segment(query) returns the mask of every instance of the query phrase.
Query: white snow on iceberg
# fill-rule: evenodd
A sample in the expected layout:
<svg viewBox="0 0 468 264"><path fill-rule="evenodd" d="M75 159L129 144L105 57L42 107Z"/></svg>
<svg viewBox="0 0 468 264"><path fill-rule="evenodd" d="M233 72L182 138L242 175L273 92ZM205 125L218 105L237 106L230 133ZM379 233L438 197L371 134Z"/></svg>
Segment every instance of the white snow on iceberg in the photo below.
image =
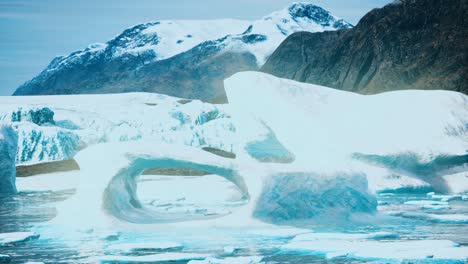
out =
<svg viewBox="0 0 468 264"><path fill-rule="evenodd" d="M398 174L418 178L443 191L450 191L450 184L445 183L444 174L467 173L467 148L468 100L465 94L447 91L421 91L415 90L390 92L374 95L361 95L316 85L301 83L256 72L241 72L225 80L225 85L231 108L233 120L237 128L237 135L241 137L252 134L250 123L255 120L264 124L275 133L276 138L289 151L295 155L295 165L321 172L352 171L365 173L372 178L376 168L380 169L380 176ZM258 130L257 134L264 133Z"/></svg>
<svg viewBox="0 0 468 264"><path fill-rule="evenodd" d="M14 127L18 132L18 150L16 160L18 165L70 159L80 150L87 147L98 143L149 140L156 140L169 143L201 147L212 147L231 152L235 151L232 136L235 130L229 115L225 112L224 107L196 101L183 102L178 98L155 94L135 93L128 94L55 96L26 97L0 97L0 120Z"/></svg>

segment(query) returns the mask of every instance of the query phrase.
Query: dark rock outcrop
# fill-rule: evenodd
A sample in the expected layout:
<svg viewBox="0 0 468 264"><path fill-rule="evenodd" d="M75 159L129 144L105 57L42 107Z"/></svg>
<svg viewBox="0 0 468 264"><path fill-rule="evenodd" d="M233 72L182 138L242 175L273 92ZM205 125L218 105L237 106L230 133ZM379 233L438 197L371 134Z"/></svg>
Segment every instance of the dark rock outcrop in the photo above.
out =
<svg viewBox="0 0 468 264"><path fill-rule="evenodd" d="M437 89L452 90L468 94L468 0L402 0L393 2L382 8L369 11L354 28L320 33L299 32L288 37L272 55L261 70L280 77L366 94L371 94L393 90L412 89L432 90Z"/></svg>

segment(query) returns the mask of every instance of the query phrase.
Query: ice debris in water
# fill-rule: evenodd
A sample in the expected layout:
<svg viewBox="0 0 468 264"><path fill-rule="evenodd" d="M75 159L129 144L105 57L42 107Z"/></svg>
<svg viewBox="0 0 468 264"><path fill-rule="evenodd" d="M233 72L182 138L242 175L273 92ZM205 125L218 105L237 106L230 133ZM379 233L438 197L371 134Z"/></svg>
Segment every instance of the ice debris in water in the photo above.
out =
<svg viewBox="0 0 468 264"><path fill-rule="evenodd" d="M327 258L332 258L345 256L350 258L361 259L395 259L399 260L404 259L455 259L464 260L468 258L468 250L449 240L426 240L404 241L394 241L386 242L358 239L349 239L349 235L343 235L343 238L335 237L328 239L319 239L313 238L309 240L305 239L293 239L282 247L283 252L306 252L323 256Z"/></svg>
<svg viewBox="0 0 468 264"><path fill-rule="evenodd" d="M434 210L445 209L449 209L450 207L448 202L441 201L421 200L416 200L412 201L407 201L403 203L406 205L417 206L424 209L430 209Z"/></svg>
<svg viewBox="0 0 468 264"><path fill-rule="evenodd" d="M164 250L179 249L183 247L183 245L178 243L170 242L143 242L141 243L129 243L115 244L108 247L107 249L113 251L118 251L129 252L147 250Z"/></svg>
<svg viewBox="0 0 468 264"><path fill-rule="evenodd" d="M230 257L222 259L218 258L208 258L204 260L192 260L187 263L190 264L260 264L263 258L264 257L258 256L241 256L239 257Z"/></svg>
<svg viewBox="0 0 468 264"><path fill-rule="evenodd" d="M170 261L180 261L197 260L201 260L205 259L211 256L206 254L184 253L179 253L173 252L175 253L170 252L170 253L153 254L149 255L139 256L126 256L128 255L123 256L111 255L99 257L96 259L101 263L113 263L117 262L132 263L140 263Z"/></svg>

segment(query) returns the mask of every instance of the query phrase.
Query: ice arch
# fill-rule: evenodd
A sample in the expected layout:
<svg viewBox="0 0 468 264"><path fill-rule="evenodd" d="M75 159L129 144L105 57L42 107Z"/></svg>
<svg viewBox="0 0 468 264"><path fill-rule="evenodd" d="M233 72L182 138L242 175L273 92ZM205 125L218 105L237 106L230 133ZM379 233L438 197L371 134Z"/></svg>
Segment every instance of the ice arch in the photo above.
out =
<svg viewBox="0 0 468 264"><path fill-rule="evenodd" d="M104 192L103 201L103 208L108 212L120 219L130 222L143 223L159 223L183 221L209 218L206 216L199 216L194 214L184 213L164 213L145 210L136 195L136 178L146 169L155 167L182 168L194 169L218 175L234 183L243 194L243 199L248 199L249 195L243 179L234 169L230 168L220 167L215 165L192 162L185 160L169 158L164 158L141 156L136 157L132 157L129 166L121 170L112 178Z"/></svg>
<svg viewBox="0 0 468 264"><path fill-rule="evenodd" d="M170 145L158 142L124 142L101 144L90 147L79 153L75 158L81 169L80 183L77 189L77 193L63 204L55 221L63 222L68 224L74 221L73 217L79 207L81 215L79 225L86 221L92 221L94 226L106 214L127 222L138 223L164 223L212 218L216 216L202 216L183 213L157 212L144 208L136 196L137 178L147 169L156 167L169 168L178 167L199 170L218 175L235 184L241 192L244 199L251 199L246 178L241 175L231 159L226 159L194 147Z"/></svg>

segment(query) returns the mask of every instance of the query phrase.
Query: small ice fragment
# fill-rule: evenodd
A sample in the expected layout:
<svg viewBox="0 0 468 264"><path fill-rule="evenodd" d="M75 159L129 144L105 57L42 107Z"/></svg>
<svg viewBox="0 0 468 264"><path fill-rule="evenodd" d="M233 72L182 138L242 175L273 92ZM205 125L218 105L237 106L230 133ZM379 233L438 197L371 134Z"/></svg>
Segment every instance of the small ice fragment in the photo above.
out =
<svg viewBox="0 0 468 264"><path fill-rule="evenodd" d="M203 260L210 256L205 254L185 253L163 253L161 254L156 254L140 256L122 256L114 255L102 256L97 258L100 263L112 263L116 262L135 263L140 263L168 261L178 261L199 260Z"/></svg>
<svg viewBox="0 0 468 264"><path fill-rule="evenodd" d="M125 243L112 245L107 248L110 250L117 251L130 252L146 250L162 250L179 249L183 247L183 245L173 242L147 242L145 243Z"/></svg>
<svg viewBox="0 0 468 264"><path fill-rule="evenodd" d="M10 244L24 242L32 240L37 239L41 236L40 235L34 232L15 232L13 233L0 233L0 246L4 246Z"/></svg>
<svg viewBox="0 0 468 264"><path fill-rule="evenodd" d="M231 257L222 259L214 258L208 258L204 260L193 260L187 263L190 264L260 264L263 258L264 257L258 256L243 256L241 257Z"/></svg>
<svg viewBox="0 0 468 264"><path fill-rule="evenodd" d="M414 200L412 201L407 201L403 203L406 205L417 206L424 209L431 209L435 210L442 209L449 209L450 207L448 202L444 201L440 201L422 200Z"/></svg>

